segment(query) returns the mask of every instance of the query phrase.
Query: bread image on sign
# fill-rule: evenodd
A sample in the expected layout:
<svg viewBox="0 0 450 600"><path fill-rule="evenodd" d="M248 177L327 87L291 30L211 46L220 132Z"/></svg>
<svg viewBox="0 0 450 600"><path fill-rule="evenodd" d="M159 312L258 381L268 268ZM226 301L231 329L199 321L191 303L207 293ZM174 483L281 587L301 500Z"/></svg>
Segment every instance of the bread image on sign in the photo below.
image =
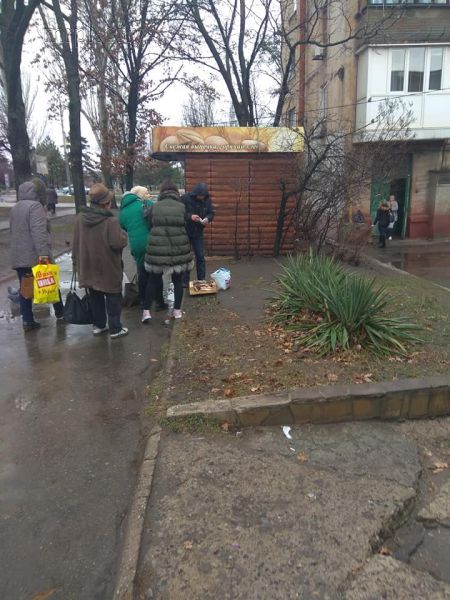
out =
<svg viewBox="0 0 450 600"><path fill-rule="evenodd" d="M281 127L277 128L265 127L260 128L252 127L183 127L170 126L166 127L157 127L152 130L152 137L153 153L202 153L209 152L232 153L302 152L304 144L302 128L291 128Z"/></svg>

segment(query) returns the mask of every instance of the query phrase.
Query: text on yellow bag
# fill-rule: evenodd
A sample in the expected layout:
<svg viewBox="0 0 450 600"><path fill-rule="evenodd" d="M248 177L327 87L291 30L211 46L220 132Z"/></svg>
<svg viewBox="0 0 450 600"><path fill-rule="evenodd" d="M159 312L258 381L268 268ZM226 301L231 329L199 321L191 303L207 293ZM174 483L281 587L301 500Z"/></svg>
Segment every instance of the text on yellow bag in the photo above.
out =
<svg viewBox="0 0 450 600"><path fill-rule="evenodd" d="M53 303L52 304L59 302L59 266L55 264L43 264L41 263L32 268L34 279L34 293L33 300L35 304Z"/></svg>

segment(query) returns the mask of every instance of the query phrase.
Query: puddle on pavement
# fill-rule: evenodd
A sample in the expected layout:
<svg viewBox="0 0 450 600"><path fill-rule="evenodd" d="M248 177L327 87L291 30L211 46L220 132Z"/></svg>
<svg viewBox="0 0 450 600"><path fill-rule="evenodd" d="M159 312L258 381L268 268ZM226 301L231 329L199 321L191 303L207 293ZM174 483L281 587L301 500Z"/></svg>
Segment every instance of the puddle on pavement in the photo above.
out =
<svg viewBox="0 0 450 600"><path fill-rule="evenodd" d="M378 260L382 261L402 270L446 287L450 287L450 251L432 251L428 252L415 250L413 251L407 249L403 250L396 250L392 249L385 254L381 252L377 252L376 256Z"/></svg>

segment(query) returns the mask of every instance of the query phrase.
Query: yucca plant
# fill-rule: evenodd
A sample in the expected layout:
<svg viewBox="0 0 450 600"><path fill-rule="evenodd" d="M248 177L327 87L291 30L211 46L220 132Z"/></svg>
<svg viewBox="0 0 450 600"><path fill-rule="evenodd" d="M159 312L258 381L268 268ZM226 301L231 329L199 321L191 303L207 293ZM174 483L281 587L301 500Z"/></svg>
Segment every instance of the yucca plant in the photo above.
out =
<svg viewBox="0 0 450 600"><path fill-rule="evenodd" d="M389 310L390 298L384 287L378 287L374 278L370 280L355 274L348 273L341 265L332 258L311 254L288 257L279 280L279 290L275 299L276 310L274 317L275 322L283 324L287 329L298 333L298 340L301 345L323 355L342 349L348 349L355 345L359 345L378 355L384 355L392 353L407 354L407 344L419 341L417 336L418 326L403 316L396 316Z"/></svg>

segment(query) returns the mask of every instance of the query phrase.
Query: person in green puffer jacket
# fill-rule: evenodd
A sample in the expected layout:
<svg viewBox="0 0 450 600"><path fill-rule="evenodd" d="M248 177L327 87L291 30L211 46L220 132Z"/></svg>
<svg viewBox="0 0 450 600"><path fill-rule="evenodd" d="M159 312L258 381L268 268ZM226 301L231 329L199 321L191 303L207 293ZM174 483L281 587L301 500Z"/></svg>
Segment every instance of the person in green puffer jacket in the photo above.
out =
<svg viewBox="0 0 450 600"><path fill-rule="evenodd" d="M125 193L122 198L119 215L119 222L121 226L128 234L131 253L136 263L138 278L139 295L142 305L144 302L147 288L149 281L149 276L144 265L144 260L148 239L149 231L145 211L151 207L153 203L150 199L150 194L147 188L142 186L134 186L131 191ZM157 293L157 307L163 311L166 307L163 297L162 281ZM144 315L141 322L145 323L149 320Z"/></svg>
<svg viewBox="0 0 450 600"><path fill-rule="evenodd" d="M145 267L150 277L150 284L148 288L144 306L151 318L150 311L157 290L158 282L164 276L171 276L174 287L175 300L174 305L173 316L176 320L182 316L181 306L183 295L183 274L192 270L194 264L188 236L186 231L185 218L185 207L181 200L177 185L168 179L161 184L158 200L152 207L148 217L150 232L145 259Z"/></svg>

